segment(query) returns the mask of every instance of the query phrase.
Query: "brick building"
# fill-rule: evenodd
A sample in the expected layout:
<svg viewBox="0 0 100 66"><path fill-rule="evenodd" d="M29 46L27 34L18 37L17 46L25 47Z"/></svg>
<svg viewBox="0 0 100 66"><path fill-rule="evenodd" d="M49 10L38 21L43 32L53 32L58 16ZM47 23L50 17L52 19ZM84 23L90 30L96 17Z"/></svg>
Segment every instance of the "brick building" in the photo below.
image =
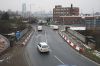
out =
<svg viewBox="0 0 100 66"><path fill-rule="evenodd" d="M77 7L73 7L72 3L71 6L72 7L63 7L60 5L56 5L54 9L53 10L53 21L58 22L59 22L59 17L62 16L78 16L79 14L79 8Z"/></svg>
<svg viewBox="0 0 100 66"><path fill-rule="evenodd" d="M84 18L83 20L81 16L59 16L59 22L60 24L71 25L80 24L85 25L85 22L83 22Z"/></svg>
<svg viewBox="0 0 100 66"><path fill-rule="evenodd" d="M59 18L58 19L60 24L65 24L66 25L70 24L68 25L72 24L70 25L76 25L74 24L79 25L83 25L88 27L86 28L90 28L88 29L93 28L91 29L95 28L99 28L100 30L100 16L59 16Z"/></svg>

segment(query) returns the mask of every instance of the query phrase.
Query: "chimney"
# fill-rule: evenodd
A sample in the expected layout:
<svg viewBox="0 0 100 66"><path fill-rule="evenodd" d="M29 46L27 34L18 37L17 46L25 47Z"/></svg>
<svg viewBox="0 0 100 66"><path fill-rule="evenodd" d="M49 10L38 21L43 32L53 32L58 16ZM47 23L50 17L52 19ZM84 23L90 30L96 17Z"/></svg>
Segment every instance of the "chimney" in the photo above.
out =
<svg viewBox="0 0 100 66"><path fill-rule="evenodd" d="M73 4L71 4L71 9L73 9Z"/></svg>

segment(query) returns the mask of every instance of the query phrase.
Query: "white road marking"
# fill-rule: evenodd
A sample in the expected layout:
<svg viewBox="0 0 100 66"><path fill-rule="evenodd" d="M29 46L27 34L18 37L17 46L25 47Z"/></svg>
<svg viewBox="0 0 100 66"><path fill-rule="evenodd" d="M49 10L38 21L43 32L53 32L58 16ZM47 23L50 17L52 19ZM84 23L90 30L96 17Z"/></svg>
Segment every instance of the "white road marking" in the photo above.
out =
<svg viewBox="0 0 100 66"><path fill-rule="evenodd" d="M63 64L65 64L55 55L54 57L60 62Z"/></svg>
<svg viewBox="0 0 100 66"><path fill-rule="evenodd" d="M80 54L80 56L90 61L91 62L92 62L97 65L100 66L100 64L99 64L96 62L92 60L87 57L85 57L85 56ZM78 54L78 53L77 52L77 54Z"/></svg>

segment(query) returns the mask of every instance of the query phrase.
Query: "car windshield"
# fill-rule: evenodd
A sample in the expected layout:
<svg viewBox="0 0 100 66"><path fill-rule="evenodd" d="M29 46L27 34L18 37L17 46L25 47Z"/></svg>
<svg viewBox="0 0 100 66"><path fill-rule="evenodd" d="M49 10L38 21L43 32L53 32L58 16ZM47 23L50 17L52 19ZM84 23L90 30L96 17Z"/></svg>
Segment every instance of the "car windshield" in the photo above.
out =
<svg viewBox="0 0 100 66"><path fill-rule="evenodd" d="M47 48L48 46L47 45L43 45L42 48Z"/></svg>

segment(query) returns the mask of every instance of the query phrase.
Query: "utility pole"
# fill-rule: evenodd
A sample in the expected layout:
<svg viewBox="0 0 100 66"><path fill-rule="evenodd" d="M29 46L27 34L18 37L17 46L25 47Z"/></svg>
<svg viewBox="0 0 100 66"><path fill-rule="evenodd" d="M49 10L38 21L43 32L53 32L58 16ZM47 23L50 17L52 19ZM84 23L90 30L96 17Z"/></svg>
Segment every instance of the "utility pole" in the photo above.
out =
<svg viewBox="0 0 100 66"><path fill-rule="evenodd" d="M29 6L30 7L29 18L29 22L31 22L31 2Z"/></svg>
<svg viewBox="0 0 100 66"><path fill-rule="evenodd" d="M62 19L62 24L64 30L64 20L65 12L65 8L63 8L63 12Z"/></svg>
<svg viewBox="0 0 100 66"><path fill-rule="evenodd" d="M94 29L95 31L96 23L96 19L94 13L94 8L93 10L93 23Z"/></svg>

